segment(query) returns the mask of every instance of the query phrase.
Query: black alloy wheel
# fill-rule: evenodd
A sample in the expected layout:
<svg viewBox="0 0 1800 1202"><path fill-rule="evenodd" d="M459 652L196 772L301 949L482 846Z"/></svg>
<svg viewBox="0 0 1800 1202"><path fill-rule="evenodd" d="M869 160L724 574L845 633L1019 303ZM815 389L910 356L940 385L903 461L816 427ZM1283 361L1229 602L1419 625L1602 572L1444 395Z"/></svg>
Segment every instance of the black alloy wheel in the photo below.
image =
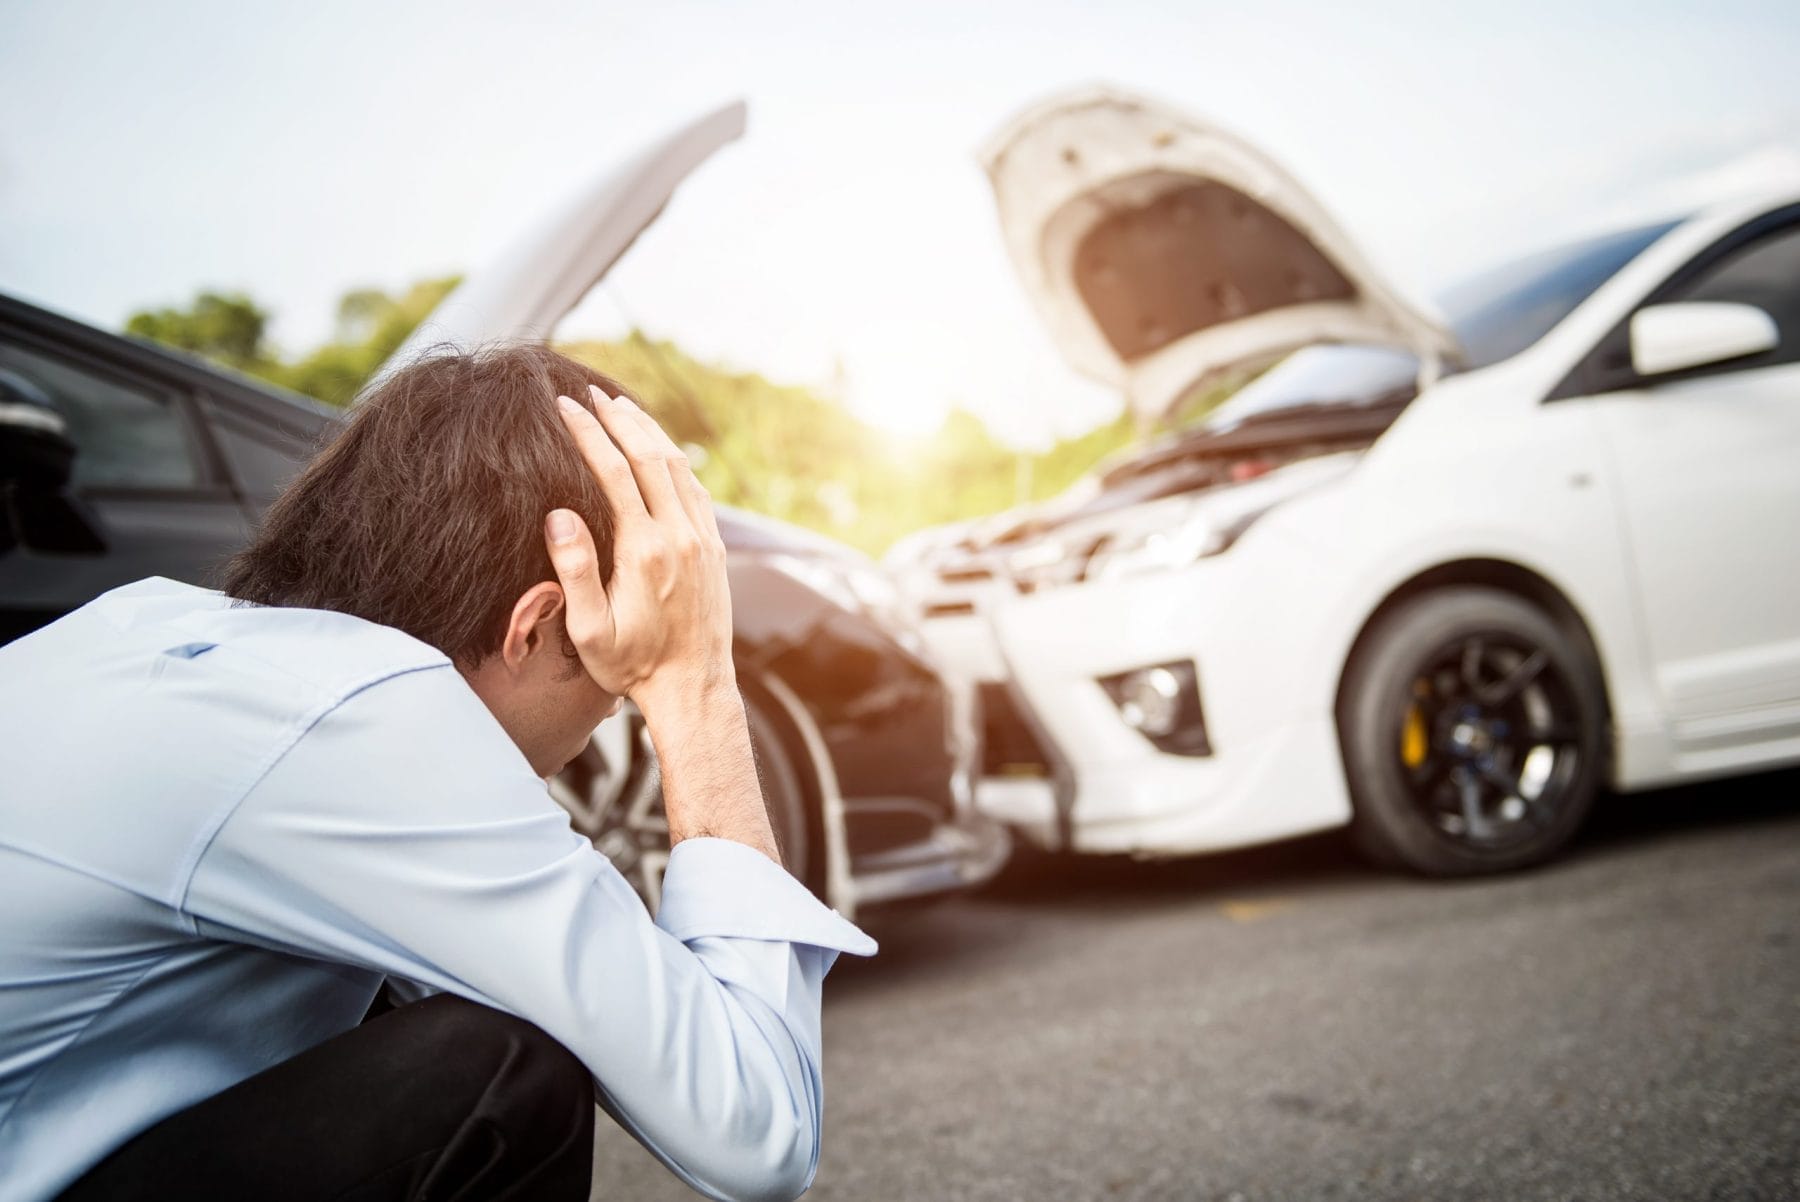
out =
<svg viewBox="0 0 1800 1202"><path fill-rule="evenodd" d="M1598 787L1605 720L1603 692L1593 660L1584 648L1537 607L1511 594L1484 588L1453 588L1422 595L1390 612L1371 632L1347 678L1339 724L1354 806L1353 835L1370 857L1430 875L1447 876L1509 870L1541 862L1560 849L1585 819Z"/></svg>
<svg viewBox="0 0 1800 1202"><path fill-rule="evenodd" d="M549 782L551 795L571 814L571 825L607 857L644 900L653 914L659 907L663 875L670 857L670 832L663 805L660 770L647 728L637 708L627 702L620 713L597 730L580 756ZM809 847L803 791L791 759L763 711L746 698L746 712L763 795L784 865L803 881Z"/></svg>

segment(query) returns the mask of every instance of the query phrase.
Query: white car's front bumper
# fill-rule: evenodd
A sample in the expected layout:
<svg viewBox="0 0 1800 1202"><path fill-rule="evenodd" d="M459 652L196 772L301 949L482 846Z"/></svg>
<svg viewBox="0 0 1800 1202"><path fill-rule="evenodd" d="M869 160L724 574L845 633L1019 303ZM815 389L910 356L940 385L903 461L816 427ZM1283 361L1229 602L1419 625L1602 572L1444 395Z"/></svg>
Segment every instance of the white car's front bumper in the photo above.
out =
<svg viewBox="0 0 1800 1202"><path fill-rule="evenodd" d="M999 774L993 756L977 788L977 806L1038 844L1080 851L1168 855L1239 847L1340 826L1351 814L1331 711L1337 672L1311 653L1305 631L1293 626L1293 598L1258 604L1224 561L1214 559L1178 573L1070 585L1024 596L990 594L974 613L927 618L926 637L959 686L983 691L1043 750L1041 775ZM1128 724L1100 680L1139 668L1184 661L1194 663L1210 754L1170 754Z"/></svg>

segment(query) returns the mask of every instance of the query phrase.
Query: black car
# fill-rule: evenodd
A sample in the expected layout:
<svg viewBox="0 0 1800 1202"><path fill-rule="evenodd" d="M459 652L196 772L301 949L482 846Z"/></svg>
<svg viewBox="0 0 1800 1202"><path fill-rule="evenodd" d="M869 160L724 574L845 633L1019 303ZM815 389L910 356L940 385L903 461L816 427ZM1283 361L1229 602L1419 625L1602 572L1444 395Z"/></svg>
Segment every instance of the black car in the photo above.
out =
<svg viewBox="0 0 1800 1202"><path fill-rule="evenodd" d="M264 509L342 418L341 412L156 346L106 333L16 300L0 296L0 490L6 501L0 532L0 642L20 637L118 585L156 574L205 585L247 537ZM959 710L906 619L880 603L887 581L865 557L806 531L740 512L720 510L736 618L735 652L769 805L793 871L840 910L972 884L997 871L1008 850L1004 833L970 810L970 768L976 752L972 716ZM550 785L582 831L654 902L668 845L655 765L640 719L629 709L599 729L587 752Z"/></svg>

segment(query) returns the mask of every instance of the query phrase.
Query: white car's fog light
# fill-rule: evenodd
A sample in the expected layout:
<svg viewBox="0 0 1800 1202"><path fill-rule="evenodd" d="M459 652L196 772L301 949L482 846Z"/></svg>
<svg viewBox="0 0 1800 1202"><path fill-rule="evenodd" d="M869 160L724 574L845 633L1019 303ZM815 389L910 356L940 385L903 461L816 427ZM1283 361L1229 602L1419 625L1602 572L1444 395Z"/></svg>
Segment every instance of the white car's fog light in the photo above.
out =
<svg viewBox="0 0 1800 1202"><path fill-rule="evenodd" d="M1211 755L1211 749L1202 714L1195 665L1187 660L1154 665L1099 679L1100 684L1118 708L1121 720L1166 753L1194 756Z"/></svg>
<svg viewBox="0 0 1800 1202"><path fill-rule="evenodd" d="M1180 683L1173 673L1161 666L1129 673L1121 683L1120 715L1126 724L1152 737L1165 736L1173 732L1179 716Z"/></svg>

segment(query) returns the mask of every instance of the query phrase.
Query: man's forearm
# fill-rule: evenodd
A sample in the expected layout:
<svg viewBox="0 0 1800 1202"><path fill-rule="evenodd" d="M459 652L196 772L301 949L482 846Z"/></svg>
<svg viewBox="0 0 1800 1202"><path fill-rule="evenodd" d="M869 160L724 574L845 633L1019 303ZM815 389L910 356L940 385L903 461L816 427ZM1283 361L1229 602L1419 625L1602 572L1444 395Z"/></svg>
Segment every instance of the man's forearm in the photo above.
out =
<svg viewBox="0 0 1800 1202"><path fill-rule="evenodd" d="M701 686L637 699L659 759L664 801L672 845L688 838L710 836L741 842L781 862L760 789L743 702L733 680L722 680Z"/></svg>

